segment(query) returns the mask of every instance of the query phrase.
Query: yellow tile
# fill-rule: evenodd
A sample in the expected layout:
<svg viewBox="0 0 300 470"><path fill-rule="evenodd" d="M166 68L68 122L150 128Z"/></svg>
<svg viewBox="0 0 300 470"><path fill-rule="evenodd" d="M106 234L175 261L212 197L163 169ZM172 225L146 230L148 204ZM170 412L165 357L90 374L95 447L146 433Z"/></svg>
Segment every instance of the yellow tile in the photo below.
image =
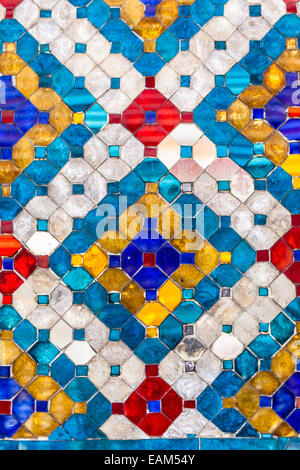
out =
<svg viewBox="0 0 300 470"><path fill-rule="evenodd" d="M33 439L34 437L34 436L23 424L16 432L12 437L15 439Z"/></svg>
<svg viewBox="0 0 300 470"><path fill-rule="evenodd" d="M23 170L34 160L35 154L35 150L33 145L24 137L23 137L13 146L12 153L12 159L13 161L17 166L18 167Z"/></svg>
<svg viewBox="0 0 300 470"><path fill-rule="evenodd" d="M220 252L220 263L225 264L227 264L231 262L231 253L229 252Z"/></svg>
<svg viewBox="0 0 300 470"><path fill-rule="evenodd" d="M176 0L162 0L157 6L156 13L157 19L167 28L177 19L179 11L178 6L178 4Z"/></svg>
<svg viewBox="0 0 300 470"><path fill-rule="evenodd" d="M119 228L121 233L129 240L130 240L135 237L142 227L143 221L142 217L141 216L133 207L129 207L126 211L123 212L119 218Z"/></svg>
<svg viewBox="0 0 300 470"><path fill-rule="evenodd" d="M84 268L95 278L99 276L106 268L108 265L108 257L100 248L97 244L94 244L85 254L83 257L83 261L82 263Z"/></svg>
<svg viewBox="0 0 300 470"><path fill-rule="evenodd" d="M113 268L109 268L97 279L100 284L108 291L114 291L121 292L126 285L129 281L129 279L127 275L120 269Z"/></svg>
<svg viewBox="0 0 300 470"><path fill-rule="evenodd" d="M12 52L3 52L0 56L0 73L3 75L16 75L26 64L16 53Z"/></svg>
<svg viewBox="0 0 300 470"><path fill-rule="evenodd" d="M300 333L300 323L298 320L296 323L296 332L299 333Z"/></svg>
<svg viewBox="0 0 300 470"><path fill-rule="evenodd" d="M74 413L77 414L86 414L87 410L87 406L86 402L78 402L74 403Z"/></svg>
<svg viewBox="0 0 300 470"><path fill-rule="evenodd" d="M36 362L32 359L24 352L14 361L12 371L14 379L23 387L24 387L35 377L36 373Z"/></svg>
<svg viewBox="0 0 300 470"><path fill-rule="evenodd" d="M144 7L142 3L138 0L126 0L122 5L120 11L120 16L124 21L124 22L130 26L130 28L134 28L142 19L144 15Z"/></svg>
<svg viewBox="0 0 300 470"><path fill-rule="evenodd" d="M286 172L292 176L300 176L300 154L293 154L288 156L286 160L281 164L281 166Z"/></svg>
<svg viewBox="0 0 300 470"><path fill-rule="evenodd" d="M262 408L257 411L253 417L249 419L250 424L261 433L268 433L272 434L282 421L280 417L270 408Z"/></svg>
<svg viewBox="0 0 300 470"><path fill-rule="evenodd" d="M49 122L57 131L60 135L70 124L71 125L73 117L73 113L69 107L62 101L61 101L50 111L49 116Z"/></svg>
<svg viewBox="0 0 300 470"><path fill-rule="evenodd" d="M51 400L50 405L50 412L57 421L61 424L62 424L72 415L73 409L73 402L71 399L64 391L60 390Z"/></svg>
<svg viewBox="0 0 300 470"><path fill-rule="evenodd" d="M29 97L38 89L39 85L39 77L27 64L25 67L20 70L16 77L16 88L27 98Z"/></svg>
<svg viewBox="0 0 300 470"><path fill-rule="evenodd" d="M290 353L285 349L282 349L272 358L271 363L271 371L278 377L281 382L285 381L294 371L295 367L295 362L292 357Z"/></svg>
<svg viewBox="0 0 300 470"><path fill-rule="evenodd" d="M252 108L264 108L267 103L273 96L266 88L261 85L250 85L248 88L243 91L239 97L240 100L249 107Z"/></svg>
<svg viewBox="0 0 300 470"><path fill-rule="evenodd" d="M41 111L45 111L47 112L51 110L56 105L61 101L61 98L53 89L49 88L38 88L30 97L30 101Z"/></svg>
<svg viewBox="0 0 300 470"><path fill-rule="evenodd" d="M300 51L298 50L285 50L279 57L276 61L277 64L281 67L287 72L299 72L300 70Z"/></svg>
<svg viewBox="0 0 300 470"><path fill-rule="evenodd" d="M2 197L9 197L11 194L11 186L9 185L2 185L1 189Z"/></svg>
<svg viewBox="0 0 300 470"><path fill-rule="evenodd" d="M274 431L274 435L276 436L283 437L298 437L298 433L287 423L286 422L282 422L278 428Z"/></svg>
<svg viewBox="0 0 300 470"><path fill-rule="evenodd" d="M72 266L81 266L83 262L83 258L82 255L73 254L71 257L71 262Z"/></svg>
<svg viewBox="0 0 300 470"><path fill-rule="evenodd" d="M270 160L276 165L278 165L287 157L289 149L289 145L287 141L280 135L275 131L265 142L265 156Z"/></svg>
<svg viewBox="0 0 300 470"><path fill-rule="evenodd" d="M138 207L143 211L142 214L145 217L151 217L155 218L159 216L166 207L166 204L161 197L157 194L147 193L149 194L144 194L138 201L138 202L135 206L135 208L138 203Z"/></svg>
<svg viewBox="0 0 300 470"><path fill-rule="evenodd" d="M296 189L300 189L300 177L294 177L293 180L293 188Z"/></svg>
<svg viewBox="0 0 300 470"><path fill-rule="evenodd" d="M126 247L129 243L127 239L119 232L110 230L104 233L98 241L99 244L103 250L109 253L118 254L120 254Z"/></svg>
<svg viewBox="0 0 300 470"><path fill-rule="evenodd" d="M176 249L181 252L196 252L201 249L204 245L204 241L198 232L190 230L184 230L176 233L174 238L171 242Z"/></svg>
<svg viewBox="0 0 300 470"><path fill-rule="evenodd" d="M47 413L41 412L35 412L25 423L25 425L34 436L39 437L47 437L58 427L58 423L54 419L52 416Z"/></svg>
<svg viewBox="0 0 300 470"><path fill-rule="evenodd" d="M268 371L260 371L251 379L250 383L260 394L265 395L271 395L277 390L280 385L280 381L278 379L272 372Z"/></svg>
<svg viewBox="0 0 300 470"><path fill-rule="evenodd" d="M146 192L149 193L158 193L159 189L159 187L158 183L146 183Z"/></svg>
<svg viewBox="0 0 300 470"><path fill-rule="evenodd" d="M82 124L84 119L84 113L77 112L79 113L74 113L73 116L73 122L76 124Z"/></svg>
<svg viewBox="0 0 300 470"><path fill-rule="evenodd" d="M286 49L297 49L297 39L295 38L287 38L286 41Z"/></svg>
<svg viewBox="0 0 300 470"><path fill-rule="evenodd" d="M237 407L242 414L247 418L249 418L255 414L259 408L260 396L257 390L252 387L247 383L239 390L236 396Z"/></svg>
<svg viewBox="0 0 300 470"><path fill-rule="evenodd" d="M285 85L286 80L285 79L285 73L275 64L271 64L271 66L265 71L263 80L264 84L272 93L277 94Z"/></svg>
<svg viewBox="0 0 300 470"><path fill-rule="evenodd" d="M145 17L134 27L134 31L144 39L156 39L164 32L165 28L156 18L152 17Z"/></svg>
<svg viewBox="0 0 300 470"><path fill-rule="evenodd" d="M4 44L4 48L6 52L16 52L16 43L14 42L7 42Z"/></svg>
<svg viewBox="0 0 300 470"><path fill-rule="evenodd" d="M152 302L150 303L146 303L138 313L137 316L142 322L148 326L159 326L168 315L169 313L162 305L156 302Z"/></svg>
<svg viewBox="0 0 300 470"><path fill-rule="evenodd" d="M181 231L181 218L177 212L168 207L167 209L160 214L158 221L158 231L162 234L165 239L169 239L174 237L173 236Z"/></svg>
<svg viewBox="0 0 300 470"><path fill-rule="evenodd" d="M147 337L152 338L158 337L158 329L155 327L148 327L147 330Z"/></svg>
<svg viewBox="0 0 300 470"><path fill-rule="evenodd" d="M58 391L59 387L52 377L46 376L38 376L35 380L28 385L27 389L30 394L37 400L47 401Z"/></svg>
<svg viewBox="0 0 300 470"><path fill-rule="evenodd" d="M21 172L21 171L13 162L8 160L8 161L2 160L4 161L0 161L0 184L4 184L7 183L9 184L13 182Z"/></svg>
<svg viewBox="0 0 300 470"><path fill-rule="evenodd" d="M225 397L227 398L223 398L223 408L234 408L235 404L235 400L234 397Z"/></svg>
<svg viewBox="0 0 300 470"><path fill-rule="evenodd" d="M169 279L165 282L165 283L158 291L158 299L169 311L173 311L179 304L181 302L182 296L182 292L180 288L173 282Z"/></svg>
<svg viewBox="0 0 300 470"><path fill-rule="evenodd" d="M144 40L144 52L149 53L155 52L156 48L156 40L152 39L153 40Z"/></svg>
<svg viewBox="0 0 300 470"><path fill-rule="evenodd" d="M300 358L300 334L297 334L287 343L286 348L296 359Z"/></svg>
<svg viewBox="0 0 300 470"><path fill-rule="evenodd" d="M1 339L4 340L12 340L13 338L13 331L9 330L2 330L1 333Z"/></svg>
<svg viewBox="0 0 300 470"><path fill-rule="evenodd" d="M10 365L21 353L21 349L11 340L0 340L0 364L3 365Z"/></svg>
<svg viewBox="0 0 300 470"><path fill-rule="evenodd" d="M132 313L135 314L143 305L145 301L144 294L144 290L137 284L133 281L125 287L121 294L121 304L128 310Z"/></svg>
<svg viewBox="0 0 300 470"><path fill-rule="evenodd" d="M229 123L233 125L236 129L240 130L244 128L246 124L250 121L251 115L251 113L249 107L244 104L243 102L238 99L238 100L234 101L228 109L227 112L227 119Z"/></svg>
<svg viewBox="0 0 300 470"><path fill-rule="evenodd" d="M218 266L219 262L219 254L218 252L209 242L205 241L202 247L196 252L195 257L195 264L199 267L202 272L208 275L213 269Z"/></svg>
<svg viewBox="0 0 300 470"><path fill-rule="evenodd" d="M264 142L274 131L274 129L267 123L263 120L258 119L256 120L251 121L242 129L241 133L249 140L253 143Z"/></svg>
<svg viewBox="0 0 300 470"><path fill-rule="evenodd" d="M177 283L178 284L183 288L193 288L202 280L204 276L195 266L191 265L181 265L171 276Z"/></svg>
<svg viewBox="0 0 300 470"><path fill-rule="evenodd" d="M216 121L219 122L225 122L227 119L227 112L224 110L216 110Z"/></svg>
<svg viewBox="0 0 300 470"><path fill-rule="evenodd" d="M26 134L27 139L35 145L38 146L47 146L51 144L58 136L58 134L56 130L51 126L46 124L35 124Z"/></svg>

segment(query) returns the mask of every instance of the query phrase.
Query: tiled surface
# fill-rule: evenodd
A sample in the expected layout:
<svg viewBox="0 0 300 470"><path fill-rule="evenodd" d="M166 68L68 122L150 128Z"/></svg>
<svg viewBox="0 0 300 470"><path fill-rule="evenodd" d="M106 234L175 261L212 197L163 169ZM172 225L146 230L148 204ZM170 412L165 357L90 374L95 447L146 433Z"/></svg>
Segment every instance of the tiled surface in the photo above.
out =
<svg viewBox="0 0 300 470"><path fill-rule="evenodd" d="M300 429L300 87L300 2L293 0L0 0L1 77L0 98L0 227L0 448L33 448L39 440L42 448L154 448L158 449L239 448L297 448Z"/></svg>

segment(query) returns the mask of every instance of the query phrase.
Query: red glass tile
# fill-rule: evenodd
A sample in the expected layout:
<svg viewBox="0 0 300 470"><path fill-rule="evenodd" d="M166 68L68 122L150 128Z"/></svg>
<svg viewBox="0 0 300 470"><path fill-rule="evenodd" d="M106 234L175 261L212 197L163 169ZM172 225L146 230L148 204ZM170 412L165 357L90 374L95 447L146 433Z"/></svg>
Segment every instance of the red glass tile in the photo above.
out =
<svg viewBox="0 0 300 470"><path fill-rule="evenodd" d="M2 271L0 274L0 291L4 294L12 294L23 284L23 280L14 272L10 271Z"/></svg>
<svg viewBox="0 0 300 470"><path fill-rule="evenodd" d="M3 305L11 305L12 303L12 296L10 295L3 295Z"/></svg>
<svg viewBox="0 0 300 470"><path fill-rule="evenodd" d="M14 264L15 269L22 277L26 279L33 273L36 268L36 262L35 257L31 254L24 248L18 254L15 259Z"/></svg>
<svg viewBox="0 0 300 470"><path fill-rule="evenodd" d="M289 107L288 109L288 113L289 117L300 117L300 107Z"/></svg>
<svg viewBox="0 0 300 470"><path fill-rule="evenodd" d="M169 101L166 101L160 108L157 113L156 120L157 118L157 124L158 124L169 133L179 124L180 120L180 113L178 109Z"/></svg>
<svg viewBox="0 0 300 470"><path fill-rule="evenodd" d="M137 131L145 122L145 113L136 103L132 103L124 112L122 118L122 122L125 127L133 133Z"/></svg>
<svg viewBox="0 0 300 470"><path fill-rule="evenodd" d="M159 377L149 377L144 380L144 382L138 387L137 391L140 395L148 401L150 400L151 401L160 400L170 388L170 386Z"/></svg>
<svg viewBox="0 0 300 470"><path fill-rule="evenodd" d="M293 227L294 226L300 226L300 216L298 213L297 215L292 215L291 217Z"/></svg>
<svg viewBox="0 0 300 470"><path fill-rule="evenodd" d="M294 262L285 272L284 274L293 282L296 284L299 284L300 282L300 262Z"/></svg>
<svg viewBox="0 0 300 470"><path fill-rule="evenodd" d="M1 221L1 233L5 234L9 234L13 233L13 221L3 221L5 220Z"/></svg>
<svg viewBox="0 0 300 470"><path fill-rule="evenodd" d="M293 252L292 248L285 243L284 244L283 240L279 240L271 249L271 262L276 266L279 271L283 272L293 261Z"/></svg>
<svg viewBox="0 0 300 470"><path fill-rule="evenodd" d="M44 268L48 268L49 266L49 256L45 255L43 256L38 256L36 257L37 267Z"/></svg>
<svg viewBox="0 0 300 470"><path fill-rule="evenodd" d="M3 235L1 236L0 237L0 256L14 256L17 252L22 246L20 242L17 240L11 235Z"/></svg>
<svg viewBox="0 0 300 470"><path fill-rule="evenodd" d="M1 113L1 122L5 124L13 124L14 120L14 111L10 110L3 110Z"/></svg>
<svg viewBox="0 0 300 470"><path fill-rule="evenodd" d="M158 110L166 100L166 98L160 93L157 90L153 89L145 89L135 100L136 104L138 104L143 110L148 111L158 111Z"/></svg>
<svg viewBox="0 0 300 470"><path fill-rule="evenodd" d="M145 78L145 82L146 88L155 88L155 77L151 76L153 77L147 77Z"/></svg>
<svg viewBox="0 0 300 470"><path fill-rule="evenodd" d="M193 113L191 112L182 112L181 115L181 121L185 123L193 123Z"/></svg>
<svg viewBox="0 0 300 470"><path fill-rule="evenodd" d="M184 408L191 409L195 409L196 407L196 402L193 400L188 400L184 401Z"/></svg>
<svg viewBox="0 0 300 470"><path fill-rule="evenodd" d="M123 403L112 403L112 414L123 414Z"/></svg>
<svg viewBox="0 0 300 470"><path fill-rule="evenodd" d="M300 285L299 283L296 287L296 297L300 297Z"/></svg>
<svg viewBox="0 0 300 470"><path fill-rule="evenodd" d="M109 123L116 124L121 123L121 115L119 114L110 114L109 117Z"/></svg>
<svg viewBox="0 0 300 470"><path fill-rule="evenodd" d="M284 240L294 249L299 249L300 247L300 227L294 227L290 229L288 233L283 236L283 240Z"/></svg>
<svg viewBox="0 0 300 470"><path fill-rule="evenodd" d="M154 377L158 376L158 365L146 365L146 377Z"/></svg>
<svg viewBox="0 0 300 470"><path fill-rule="evenodd" d="M154 267L156 263L155 254L156 253L144 253L143 256L143 266L146 267Z"/></svg>
<svg viewBox="0 0 300 470"><path fill-rule="evenodd" d="M146 414L147 410L147 403L138 393L134 392L133 392L131 396L127 399L124 405L124 415L133 422L133 423L138 424Z"/></svg>
<svg viewBox="0 0 300 470"><path fill-rule="evenodd" d="M269 251L267 250L260 250L258 251L257 252L257 262L260 262L269 261Z"/></svg>
<svg viewBox="0 0 300 470"><path fill-rule="evenodd" d="M11 413L11 402L9 401L0 401L0 415L10 415Z"/></svg>
<svg viewBox="0 0 300 470"><path fill-rule="evenodd" d="M140 428L146 433L151 436L161 436L171 424L171 421L161 413L148 413L139 425Z"/></svg>
<svg viewBox="0 0 300 470"><path fill-rule="evenodd" d="M161 410L169 419L173 421L174 420L179 416L182 411L182 405L183 401L181 397L172 389L162 398L161 402L162 406Z"/></svg>
<svg viewBox="0 0 300 470"><path fill-rule="evenodd" d="M144 156L151 157L156 157L157 155L157 149L154 147L145 147L144 154Z"/></svg>
<svg viewBox="0 0 300 470"><path fill-rule="evenodd" d="M147 125L149 126L144 126L139 130L135 133L136 138L138 138L144 145L149 146L156 146L166 137L167 133L167 132L160 127L156 125Z"/></svg>

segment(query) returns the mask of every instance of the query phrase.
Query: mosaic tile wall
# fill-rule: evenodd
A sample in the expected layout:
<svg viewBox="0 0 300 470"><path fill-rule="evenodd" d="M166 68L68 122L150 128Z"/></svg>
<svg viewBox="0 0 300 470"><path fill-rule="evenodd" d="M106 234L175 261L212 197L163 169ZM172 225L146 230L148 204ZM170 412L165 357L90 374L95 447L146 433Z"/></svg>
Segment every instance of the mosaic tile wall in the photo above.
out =
<svg viewBox="0 0 300 470"><path fill-rule="evenodd" d="M31 447L38 441L44 448L75 447L80 440L81 448L208 448L261 447L297 446L300 417L300 1L289 0L0 0L0 220L0 448Z"/></svg>

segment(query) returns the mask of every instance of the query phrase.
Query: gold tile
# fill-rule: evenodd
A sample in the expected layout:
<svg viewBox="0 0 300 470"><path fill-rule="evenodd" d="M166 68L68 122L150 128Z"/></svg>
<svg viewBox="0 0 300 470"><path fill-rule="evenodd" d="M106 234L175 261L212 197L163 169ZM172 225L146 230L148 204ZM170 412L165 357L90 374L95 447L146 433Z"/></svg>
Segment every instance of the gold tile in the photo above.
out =
<svg viewBox="0 0 300 470"><path fill-rule="evenodd" d="M34 439L34 436L23 424L16 432L12 437L15 439Z"/></svg>
<svg viewBox="0 0 300 470"><path fill-rule="evenodd" d="M86 402L75 402L74 405L74 413L77 414L86 414L87 412L87 406Z"/></svg>
<svg viewBox="0 0 300 470"><path fill-rule="evenodd" d="M266 88L261 85L251 85L247 88L240 94L239 99L246 105L251 108L264 108L265 106L268 102L273 96Z"/></svg>
<svg viewBox="0 0 300 470"><path fill-rule="evenodd" d="M49 116L49 122L56 130L60 135L65 129L71 125L73 116L73 113L69 107L62 101L61 101L50 111Z"/></svg>
<svg viewBox="0 0 300 470"><path fill-rule="evenodd" d="M0 161L0 184L4 184L7 183L9 184L13 182L21 172L21 171L12 161L6 160L8 161L2 160L4 161Z"/></svg>
<svg viewBox="0 0 300 470"><path fill-rule="evenodd" d="M45 147L49 145L58 137L58 133L56 132L52 126L45 124L35 124L26 134L27 139L37 146L43 146Z"/></svg>
<svg viewBox="0 0 300 470"><path fill-rule="evenodd" d="M294 177L293 180L293 188L296 189L300 189L300 177Z"/></svg>
<svg viewBox="0 0 300 470"><path fill-rule="evenodd" d="M164 32L165 28L156 18L152 17L145 17L134 27L134 31L144 39L156 39Z"/></svg>
<svg viewBox="0 0 300 470"><path fill-rule="evenodd" d="M41 412L35 412L25 423L25 425L34 436L39 437L47 437L58 427L58 423L57 423L52 416L47 413Z"/></svg>
<svg viewBox="0 0 300 470"><path fill-rule="evenodd" d="M142 217L137 212L133 207L129 207L126 211L123 212L119 218L119 228L121 233L129 240L130 240L135 237L142 227L143 221Z"/></svg>
<svg viewBox="0 0 300 470"><path fill-rule="evenodd" d="M137 316L145 325L150 326L159 326L169 314L168 310L162 306L162 305L157 302L153 302L149 303L146 303L138 313Z"/></svg>
<svg viewBox="0 0 300 470"><path fill-rule="evenodd" d="M294 371L295 369L295 361L289 352L285 349L282 349L272 358L271 363L271 371L278 377L281 382L285 381Z"/></svg>
<svg viewBox="0 0 300 470"><path fill-rule="evenodd" d="M144 52L147 53L154 53L156 50L156 40L154 39L149 40L145 39L143 44L144 46Z"/></svg>
<svg viewBox="0 0 300 470"><path fill-rule="evenodd" d="M158 337L158 329L155 327L148 327L146 333L147 337L150 338L154 338Z"/></svg>
<svg viewBox="0 0 300 470"><path fill-rule="evenodd" d="M158 20L167 28L177 19L179 11L178 6L178 4L176 0L162 0L157 6L156 11L156 15Z"/></svg>
<svg viewBox="0 0 300 470"><path fill-rule="evenodd" d="M227 112L224 110L216 110L216 121L219 122L225 122L227 119Z"/></svg>
<svg viewBox="0 0 300 470"><path fill-rule="evenodd" d="M71 262L72 266L77 266L77 267L82 265L83 263L83 259L82 255L78 254L74 254L72 255L71 256ZM92 250L93 246L92 248L89 250Z"/></svg>
<svg viewBox="0 0 300 470"><path fill-rule="evenodd" d="M12 52L3 52L0 56L0 73L3 75L16 75L26 64L16 53Z"/></svg>
<svg viewBox="0 0 300 470"><path fill-rule="evenodd" d="M7 184L3 185L2 184L1 191L2 197L9 197L11 194L11 186Z"/></svg>
<svg viewBox="0 0 300 470"><path fill-rule="evenodd" d="M60 390L57 394L55 394L50 403L50 412L56 420L57 421L61 424L62 424L72 415L73 409L73 402L71 399L64 391Z"/></svg>
<svg viewBox="0 0 300 470"><path fill-rule="evenodd" d="M248 419L256 413L259 408L260 396L257 390L252 387L247 383L239 390L236 396L237 407L242 414Z"/></svg>
<svg viewBox="0 0 300 470"><path fill-rule="evenodd" d="M203 274L193 265L182 265L171 275L172 279L176 282L183 288L193 288L204 278L204 274Z"/></svg>
<svg viewBox="0 0 300 470"><path fill-rule="evenodd" d="M119 232L115 231L107 231L102 235L98 241L99 244L103 250L109 253L118 254L120 254L126 247L129 243L127 239Z"/></svg>
<svg viewBox="0 0 300 470"><path fill-rule="evenodd" d="M132 280L125 288L122 292L121 295L121 304L128 310L132 313L135 314L143 305L145 301L144 294L144 290L137 284L133 281Z"/></svg>
<svg viewBox="0 0 300 470"><path fill-rule="evenodd" d="M287 141L279 134L275 131L265 142L265 156L270 160L276 165L279 165L287 157L289 149L289 145Z"/></svg>
<svg viewBox="0 0 300 470"><path fill-rule="evenodd" d="M254 416L249 419L250 424L261 433L268 433L272 434L280 424L282 420L272 409L268 408L260 408L255 414Z"/></svg>
<svg viewBox="0 0 300 470"><path fill-rule="evenodd" d="M176 232L174 239L171 242L176 249L181 252L196 252L201 249L204 245L204 240L198 232L190 230L179 231L177 234Z"/></svg>
<svg viewBox="0 0 300 470"><path fill-rule="evenodd" d="M85 254L83 257L83 261L82 263L84 268L96 279L108 266L108 257L100 248L97 244L94 244Z"/></svg>
<svg viewBox="0 0 300 470"><path fill-rule="evenodd" d="M58 391L59 387L52 377L46 376L38 376L35 380L28 385L27 389L30 394L37 400L47 401Z"/></svg>
<svg viewBox="0 0 300 470"><path fill-rule="evenodd" d="M205 241L202 247L196 252L195 257L195 264L199 267L202 272L208 275L213 269L218 266L219 262L219 254L218 252L209 242Z"/></svg>
<svg viewBox="0 0 300 470"><path fill-rule="evenodd" d="M295 38L287 38L286 41L286 49L297 49L297 39Z"/></svg>
<svg viewBox="0 0 300 470"><path fill-rule="evenodd" d="M4 340L12 340L13 338L13 331L9 330L2 330L1 333L1 339Z"/></svg>
<svg viewBox="0 0 300 470"><path fill-rule="evenodd" d="M16 88L27 98L29 97L38 89L39 85L39 77L27 64L25 67L21 69L18 73L16 77Z"/></svg>
<svg viewBox="0 0 300 470"><path fill-rule="evenodd" d="M260 371L251 379L250 383L260 394L265 395L271 395L277 390L280 385L280 381L278 379L272 372L268 371Z"/></svg>
<svg viewBox="0 0 300 470"><path fill-rule="evenodd" d="M158 193L159 189L159 187L158 183L146 183L146 192L149 193Z"/></svg>
<svg viewBox="0 0 300 470"><path fill-rule="evenodd" d="M251 116L251 113L249 107L244 104L243 102L238 99L238 100L234 101L228 109L227 112L227 119L230 124L234 127L239 130L242 130L245 126L250 120Z"/></svg>
<svg viewBox="0 0 300 470"><path fill-rule="evenodd" d="M61 100L60 96L53 90L50 88L39 88L30 96L30 100L35 106L38 110L47 112L51 110L54 106L58 104Z"/></svg>
<svg viewBox="0 0 300 470"><path fill-rule="evenodd" d="M10 365L21 353L21 349L11 340L0 340L0 364L3 365Z"/></svg>
<svg viewBox="0 0 300 470"><path fill-rule="evenodd" d="M223 398L223 408L234 408L235 404L235 400L234 397L225 397L227 398Z"/></svg>
<svg viewBox="0 0 300 470"><path fill-rule="evenodd" d="M174 237L175 233L179 233L181 229L181 218L177 212L168 207L168 208L161 213L158 220L158 230L166 240Z"/></svg>
<svg viewBox="0 0 300 470"><path fill-rule="evenodd" d="M36 362L32 359L24 352L14 361L12 371L14 379L23 387L24 387L35 377L36 373Z"/></svg>
<svg viewBox="0 0 300 470"><path fill-rule="evenodd" d="M296 334L287 344L285 347L296 359L300 358L300 334Z"/></svg>
<svg viewBox="0 0 300 470"><path fill-rule="evenodd" d="M130 28L134 28L142 19L144 15L144 8L143 3L138 0L126 0L122 5L120 11L120 16L124 21Z"/></svg>
<svg viewBox="0 0 300 470"><path fill-rule="evenodd" d="M129 281L129 279L127 275L120 269L113 268L109 268L96 280L108 291L114 291L121 292L126 285Z"/></svg>
<svg viewBox="0 0 300 470"><path fill-rule="evenodd" d="M16 43L14 42L7 42L5 43L4 44L4 48L6 52L16 52Z"/></svg>
<svg viewBox="0 0 300 470"><path fill-rule="evenodd" d="M231 263L231 253L229 252L220 252L220 263L223 264L227 264Z"/></svg>
<svg viewBox="0 0 300 470"><path fill-rule="evenodd" d="M169 311L173 311L179 304L181 302L182 296L182 292L180 288L173 282L169 279L159 288L158 293L158 298L159 302L163 304Z"/></svg>
<svg viewBox="0 0 300 470"><path fill-rule="evenodd" d="M80 112L79 112L73 114L73 123L78 124L82 124L84 119L84 113Z"/></svg>
<svg viewBox="0 0 300 470"><path fill-rule="evenodd" d="M286 172L292 176L299 177L300 175L300 155L298 154L292 154L287 157L287 158L281 165L281 166Z"/></svg>
<svg viewBox="0 0 300 470"><path fill-rule="evenodd" d="M298 437L298 433L287 423L286 422L282 422L278 428L274 431L274 435L276 436L283 437Z"/></svg>
<svg viewBox="0 0 300 470"><path fill-rule="evenodd" d="M297 50L286 50L280 55L276 61L277 64L287 72L299 72L300 70L300 52L297 48Z"/></svg>
<svg viewBox="0 0 300 470"><path fill-rule="evenodd" d="M241 133L249 140L253 143L264 142L274 131L274 129L267 123L263 120L257 119L258 120L253 120L248 123L242 130Z"/></svg>
<svg viewBox="0 0 300 470"><path fill-rule="evenodd" d="M270 66L265 72L263 76L263 82L267 89L271 92L275 94L277 94L285 85L286 81L285 77L285 73L275 64L271 64Z"/></svg>
<svg viewBox="0 0 300 470"><path fill-rule="evenodd" d="M145 217L150 217L154 218L158 217L161 213L166 207L166 204L161 197L157 194L148 193L143 195L134 206L136 209L137 205L141 212L141 215Z"/></svg>

